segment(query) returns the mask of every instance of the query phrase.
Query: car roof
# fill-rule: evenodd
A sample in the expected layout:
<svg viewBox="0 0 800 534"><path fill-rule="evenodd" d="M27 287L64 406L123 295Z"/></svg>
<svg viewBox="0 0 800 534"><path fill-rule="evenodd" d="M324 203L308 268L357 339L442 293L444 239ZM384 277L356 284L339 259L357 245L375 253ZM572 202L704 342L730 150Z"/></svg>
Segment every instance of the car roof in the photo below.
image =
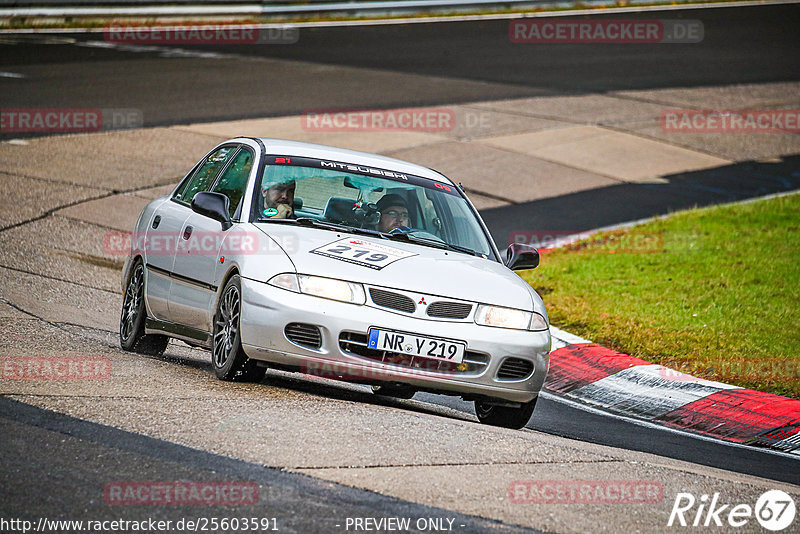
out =
<svg viewBox="0 0 800 534"><path fill-rule="evenodd" d="M430 168L393 158L369 153L318 144L274 138L258 138L264 144L267 154L311 157L316 158L379 168L419 176L443 183L455 185L453 181Z"/></svg>

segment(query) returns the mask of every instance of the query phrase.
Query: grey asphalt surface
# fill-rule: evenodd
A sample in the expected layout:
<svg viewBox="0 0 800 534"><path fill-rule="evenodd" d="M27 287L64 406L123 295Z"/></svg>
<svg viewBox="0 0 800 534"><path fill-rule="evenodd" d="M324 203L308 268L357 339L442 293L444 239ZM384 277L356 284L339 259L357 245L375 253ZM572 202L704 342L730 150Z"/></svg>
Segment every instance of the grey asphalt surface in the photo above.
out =
<svg viewBox="0 0 800 534"><path fill-rule="evenodd" d="M687 433L673 432L665 428L641 427L630 421L616 418L570 406L551 397L544 396L539 399L534 415L527 428L554 435L631 450L647 452L662 456L790 483L800 485L800 472L798 468L798 460L787 455L778 455L765 450L727 445L715 440L704 440ZM472 409L471 404L455 398L443 398L428 394L419 394L414 398L468 412Z"/></svg>
<svg viewBox="0 0 800 534"><path fill-rule="evenodd" d="M704 40L694 44L514 44L508 40L508 20L353 27L303 28L296 44L247 46L232 45L180 46L186 54L176 53L175 47L106 47L102 35L0 36L0 70L24 74L22 79L0 78L0 102L7 108L54 107L140 110L144 126L164 125L294 114L310 109L369 108L431 105L533 96L594 94L617 91L800 80L800 44L790 20L800 20L800 4L656 12L638 17L699 20L704 24ZM524 217L525 228L585 230L688 208L796 189L800 183L800 158L791 155L780 161L748 161L726 167L667 176L668 184L621 184L485 210L481 212L496 241L502 246ZM41 135L0 132L0 139ZM633 13L593 17L622 19L637 17ZM65 39L76 44L61 46ZM219 57L197 57L209 53Z"/></svg>
<svg viewBox="0 0 800 534"><path fill-rule="evenodd" d="M42 36L0 37L0 68L25 74L27 78L1 80L0 97L4 107L20 107L135 108L143 112L145 126L296 114L310 108L378 108L456 103L514 97L574 94L671 87L695 87L756 82L800 80L800 44L792 21L800 19L800 4L749 7L602 15L593 18L700 19L704 26L704 41L693 44L516 44L509 41L507 20L352 27L303 28L296 44L180 46L187 51L222 54L220 58L183 56L163 49L105 48L102 33L89 36L78 34L55 37L79 39L84 46L44 45Z"/></svg>
<svg viewBox="0 0 800 534"><path fill-rule="evenodd" d="M663 17L699 19L705 23L706 38L700 45L546 45L513 45L507 41L507 22L417 25L376 28L321 29L304 31L297 46L246 48L229 46L203 49L223 54L218 58L188 57L177 61L164 51L134 51L85 46L88 37L78 37L84 46L43 44L40 38L0 38L0 70L24 73L26 78L0 80L0 101L3 107L71 107L134 108L142 110L147 126L298 113L307 108L384 107L464 102L513 97L591 93L614 90L800 80L800 44L791 21L800 19L798 5L672 12ZM285 517L285 531L334 532L331 523L336 517L405 515L414 517L444 515L443 511L199 451L0 399L0 474L4 490L0 512L4 516L69 515L77 503L83 517L142 517L147 514L167 518L232 514L224 510L114 508L96 501L108 479L167 480L224 477L256 481L268 499L257 507L257 515ZM497 241L501 243L520 216L535 217L529 227L585 229L662 213L677 208L725 201L798 188L800 164L796 155L778 161L738 163L725 170L700 171L669 177L667 184L625 184L483 211ZM797 461L760 451L745 450L609 419L542 398L530 428L559 436L649 453L795 484L799 483ZM506 528L499 524L459 515L467 532ZM464 412L470 408L456 400L422 396L423 400ZM307 393L309 387L289 381L279 385ZM412 411L420 408L397 401L396 405ZM335 399L341 394L330 390L323 394ZM19 137L0 133L0 138Z"/></svg>
<svg viewBox="0 0 800 534"><path fill-rule="evenodd" d="M518 221L525 220L528 228L569 228L574 233L670 213L674 211L753 198L800 188L800 155L791 155L769 161L748 161L715 168L666 176L664 183L620 184L480 211L482 216L498 245L507 241L510 234L521 227Z"/></svg>
<svg viewBox="0 0 800 534"><path fill-rule="evenodd" d="M347 517L449 518L456 531L466 533L492 531L507 532L540 532L406 501L217 455L44 410L0 397L0 430L4 438L0 443L0 483L4 489L0 503L0 517L29 520L36 524L40 518L86 520L172 521L174 526L181 519L196 520L200 518L256 518L269 520L269 530L302 533L331 533L347 531ZM227 505L124 505L108 503L103 494L108 483L131 481L192 481L254 483L258 485L257 504ZM237 532L242 528L210 529L214 532ZM413 528L410 532L426 531Z"/></svg>

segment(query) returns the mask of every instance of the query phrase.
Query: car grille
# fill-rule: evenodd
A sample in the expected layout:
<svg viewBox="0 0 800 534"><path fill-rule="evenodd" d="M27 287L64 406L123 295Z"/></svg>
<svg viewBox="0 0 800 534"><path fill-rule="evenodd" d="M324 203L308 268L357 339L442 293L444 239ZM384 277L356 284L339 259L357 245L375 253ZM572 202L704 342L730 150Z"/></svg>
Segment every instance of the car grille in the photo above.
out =
<svg viewBox="0 0 800 534"><path fill-rule="evenodd" d="M465 369L459 370L457 364L450 362L386 351L368 348L368 335L354 332L342 332L339 337L340 349L348 354L365 358L400 367L419 369L427 371L451 374L474 374L483 371L488 364L490 357L486 354L470 351L465 352L463 361L466 365Z"/></svg>
<svg viewBox="0 0 800 534"><path fill-rule="evenodd" d="M321 333L318 327L310 324L300 323L290 323L285 327L284 332L287 338L292 342L303 347L316 348L320 348L322 344Z"/></svg>
<svg viewBox="0 0 800 534"><path fill-rule="evenodd" d="M409 313L413 313L416 309L415 301L404 295L375 288L370 288L369 291L373 302L379 306Z"/></svg>
<svg viewBox="0 0 800 534"><path fill-rule="evenodd" d="M427 315L434 317L444 318L463 319L469 316L473 305L464 303L443 301L438 301L430 304L427 309Z"/></svg>
<svg viewBox="0 0 800 534"><path fill-rule="evenodd" d="M521 380L527 378L533 373L534 367L533 362L518 358L507 358L501 364L497 372L497 379L504 380Z"/></svg>

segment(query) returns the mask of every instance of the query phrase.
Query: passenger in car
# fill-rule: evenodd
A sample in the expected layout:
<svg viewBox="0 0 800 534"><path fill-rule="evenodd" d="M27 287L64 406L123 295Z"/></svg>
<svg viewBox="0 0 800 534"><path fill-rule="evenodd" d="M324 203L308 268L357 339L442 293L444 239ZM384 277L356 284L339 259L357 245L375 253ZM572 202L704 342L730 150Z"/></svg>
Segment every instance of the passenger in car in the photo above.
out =
<svg viewBox="0 0 800 534"><path fill-rule="evenodd" d="M290 179L279 183L275 183L266 188L262 188L262 194L264 201L264 208L261 213L264 217L280 219L292 219L296 218L293 209L296 182Z"/></svg>
<svg viewBox="0 0 800 534"><path fill-rule="evenodd" d="M400 195L391 193L383 196L377 203L378 210L381 215L377 230L386 233L398 228L409 228L410 222L409 210L406 201Z"/></svg>

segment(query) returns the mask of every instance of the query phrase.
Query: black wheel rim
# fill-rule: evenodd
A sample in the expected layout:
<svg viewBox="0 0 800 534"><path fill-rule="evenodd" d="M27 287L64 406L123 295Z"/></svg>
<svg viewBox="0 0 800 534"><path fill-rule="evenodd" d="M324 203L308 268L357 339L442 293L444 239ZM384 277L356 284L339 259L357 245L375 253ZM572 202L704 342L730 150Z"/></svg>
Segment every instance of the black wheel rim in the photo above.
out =
<svg viewBox="0 0 800 534"><path fill-rule="evenodd" d="M217 368L222 368L231 356L234 349L234 342L238 333L238 327L240 304L240 297L238 288L232 284L225 292L221 300L217 316L215 320L214 345L213 353L214 363Z"/></svg>
<svg viewBox="0 0 800 534"><path fill-rule="evenodd" d="M144 279L143 268L142 264L137 264L127 286L124 298L120 323L120 333L123 341L127 341L134 333L136 322L140 312L140 307L143 296Z"/></svg>

